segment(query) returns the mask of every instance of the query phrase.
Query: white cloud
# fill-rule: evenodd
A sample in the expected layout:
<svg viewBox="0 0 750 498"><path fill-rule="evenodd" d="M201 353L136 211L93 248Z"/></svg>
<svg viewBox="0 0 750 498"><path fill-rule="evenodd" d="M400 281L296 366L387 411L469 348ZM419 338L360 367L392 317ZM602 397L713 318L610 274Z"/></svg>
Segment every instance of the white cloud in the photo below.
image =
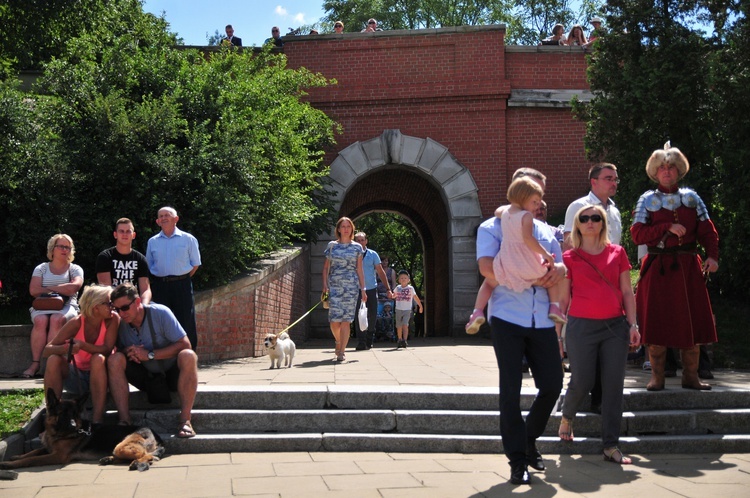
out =
<svg viewBox="0 0 750 498"><path fill-rule="evenodd" d="M305 14L303 13L299 13L294 16L294 20L299 23L302 24L306 23L305 22Z"/></svg>
<svg viewBox="0 0 750 498"><path fill-rule="evenodd" d="M287 9L283 7L280 5L278 5L275 9L275 13L280 16L286 16L287 14Z"/></svg>

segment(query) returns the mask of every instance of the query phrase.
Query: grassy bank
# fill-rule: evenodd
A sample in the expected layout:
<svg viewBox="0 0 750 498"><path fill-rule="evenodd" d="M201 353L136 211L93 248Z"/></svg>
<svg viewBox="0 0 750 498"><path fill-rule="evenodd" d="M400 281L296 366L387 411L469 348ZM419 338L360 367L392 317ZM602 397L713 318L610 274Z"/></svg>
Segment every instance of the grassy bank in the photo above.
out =
<svg viewBox="0 0 750 498"><path fill-rule="evenodd" d="M17 432L30 420L32 414L44 401L43 389L32 389L30 390L17 390L0 393L0 439Z"/></svg>

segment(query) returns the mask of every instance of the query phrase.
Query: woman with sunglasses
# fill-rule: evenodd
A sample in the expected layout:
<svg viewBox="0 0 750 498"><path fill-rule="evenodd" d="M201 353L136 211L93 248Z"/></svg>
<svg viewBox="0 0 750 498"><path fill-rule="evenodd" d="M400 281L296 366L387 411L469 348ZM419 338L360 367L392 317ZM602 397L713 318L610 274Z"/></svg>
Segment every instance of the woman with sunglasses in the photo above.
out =
<svg viewBox="0 0 750 498"><path fill-rule="evenodd" d="M113 313L110 298L111 287L91 284L84 291L80 300L81 314L67 322L44 349L44 355L47 359L47 366L44 378L45 393L48 388L52 388L57 396L61 396L63 389L78 396L83 396L90 391L93 405L92 423L99 423L103 421L108 386L106 358L112 351L116 343L120 319L118 315Z"/></svg>
<svg viewBox="0 0 750 498"><path fill-rule="evenodd" d="M696 192L688 188L679 188L678 183L689 171L689 164L682 152L668 143L663 148L653 152L646 164L646 173L658 186L640 197L635 208L631 233L634 243L647 245L648 254L642 266L636 299L638 304L638 319L643 331L643 342L648 345L651 367L651 379L647 386L650 391L664 390L664 377L666 348L682 349L682 388L708 391L712 386L700 382L698 375L700 345L714 343L717 339L710 301L704 279L704 275L718 270L718 234L709 216L705 205ZM704 262L697 253L698 244L704 248L707 256Z"/></svg>
<svg viewBox="0 0 750 498"><path fill-rule="evenodd" d="M33 325L30 340L32 359L31 365L21 374L21 378L31 378L39 372L42 352L46 344L54 337L66 322L78 314L77 294L83 284L84 272L80 266L72 263L75 253L75 248L72 238L66 234L55 234L47 242L47 256L50 261L37 266L33 271L29 286L29 292L33 298L39 297L44 294L56 293L65 300L62 310L38 310L31 307L30 312Z"/></svg>
<svg viewBox="0 0 750 498"><path fill-rule="evenodd" d="M563 253L563 261L568 270L566 281L570 288L571 297L566 338L566 344L571 370L571 376L562 408L562 417L558 434L563 441L573 441L573 423L578 409L594 385L597 355L601 365L602 399L601 435L605 460L620 464L633 463L617 447L622 416L622 401L626 362L629 349L637 347L641 342L636 319L635 301L630 278L631 266L623 247L609 243L606 214L602 206L583 206L576 214L571 235L572 249Z"/></svg>

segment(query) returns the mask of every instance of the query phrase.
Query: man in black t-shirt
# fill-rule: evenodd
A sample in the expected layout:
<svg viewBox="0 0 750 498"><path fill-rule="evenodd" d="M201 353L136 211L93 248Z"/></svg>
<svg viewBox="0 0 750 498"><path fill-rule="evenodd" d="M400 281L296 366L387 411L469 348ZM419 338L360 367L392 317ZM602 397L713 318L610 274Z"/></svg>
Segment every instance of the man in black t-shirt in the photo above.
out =
<svg viewBox="0 0 750 498"><path fill-rule="evenodd" d="M132 248L132 242L136 235L133 224L129 218L122 218L117 221L114 234L116 245L103 251L98 255L96 263L96 271L98 283L102 285L116 286L125 282L131 282L138 290L143 303L148 304L151 300L151 292L149 280L150 273L147 261L143 254Z"/></svg>

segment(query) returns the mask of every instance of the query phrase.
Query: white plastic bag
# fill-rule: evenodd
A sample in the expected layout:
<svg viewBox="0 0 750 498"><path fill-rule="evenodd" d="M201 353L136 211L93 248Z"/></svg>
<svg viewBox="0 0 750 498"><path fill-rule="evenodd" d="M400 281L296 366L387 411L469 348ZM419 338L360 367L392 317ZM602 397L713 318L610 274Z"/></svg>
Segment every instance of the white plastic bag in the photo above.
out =
<svg viewBox="0 0 750 498"><path fill-rule="evenodd" d="M359 322L360 330L365 331L368 329L368 324L367 309L365 303L361 302L358 314L358 318Z"/></svg>

